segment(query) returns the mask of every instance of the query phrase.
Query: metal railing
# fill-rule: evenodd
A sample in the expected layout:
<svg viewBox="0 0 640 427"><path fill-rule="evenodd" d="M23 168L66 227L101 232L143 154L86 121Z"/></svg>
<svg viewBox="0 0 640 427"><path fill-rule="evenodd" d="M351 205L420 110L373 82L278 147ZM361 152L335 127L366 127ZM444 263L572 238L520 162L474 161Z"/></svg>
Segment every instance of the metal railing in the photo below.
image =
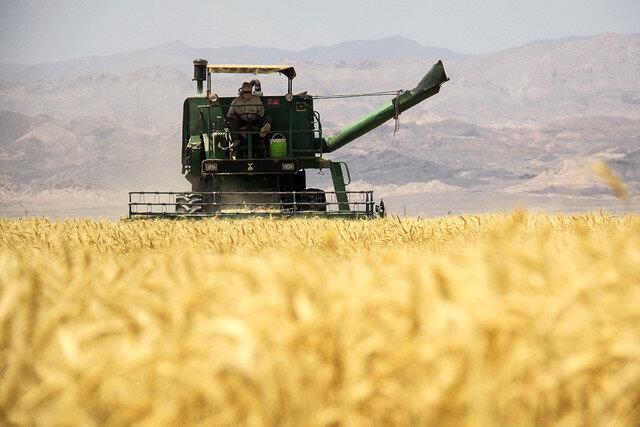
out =
<svg viewBox="0 0 640 427"><path fill-rule="evenodd" d="M207 113L208 118L205 120L204 109L211 109L212 105L199 105L198 110L202 127L205 131L207 136L212 140L212 134L214 130L211 125L214 120L216 123L216 132L224 131L229 135L231 140L238 139L244 140L246 153L246 158L253 158L254 145L259 145L254 141L261 132L256 129L231 130L228 124L224 122L223 117L221 116L212 117L210 112ZM293 148L294 134L301 134L308 133L310 136L310 141L320 141L322 137L322 127L319 112L312 110L312 119L310 129L293 129L292 117L290 117L288 127L284 129L274 128L268 132L272 135L278 133L283 134L287 136L287 156L303 155L312 156L322 153L322 144L314 148L302 150ZM225 151L230 150L230 147L214 147L214 151L219 148ZM262 106L262 104L244 104L246 105ZM266 140L267 148L267 158L268 156L268 139ZM268 113L269 107L266 108Z"/></svg>
<svg viewBox="0 0 640 427"><path fill-rule="evenodd" d="M129 218L154 217L207 217L211 216L230 217L255 216L332 216L372 218L378 216L378 207L373 200L373 191L352 191L338 192L301 191L297 192L129 192ZM342 195L346 196L346 207L344 201Z"/></svg>

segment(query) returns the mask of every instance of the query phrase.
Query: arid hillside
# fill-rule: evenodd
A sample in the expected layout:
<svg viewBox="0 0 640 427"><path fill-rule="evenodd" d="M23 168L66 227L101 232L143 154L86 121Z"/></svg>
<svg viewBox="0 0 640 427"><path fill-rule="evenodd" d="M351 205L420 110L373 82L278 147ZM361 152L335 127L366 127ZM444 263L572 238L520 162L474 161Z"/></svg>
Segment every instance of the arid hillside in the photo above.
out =
<svg viewBox="0 0 640 427"><path fill-rule="evenodd" d="M469 56L432 48L423 48L402 37L293 52L254 48L218 50L194 49L179 42L131 53L24 67L5 65L0 70L0 191L5 211L29 200L20 193L67 189L124 194L129 189L184 189L186 184L180 176L179 147L182 100L194 92L189 61L198 55L231 60L252 57L266 61L294 63L299 73L293 88L315 94L359 93L413 87L441 54L451 79L437 96L400 116L400 131L394 135L391 122L332 155L349 162L354 180L394 199L398 186L413 189L403 197L413 212L429 213L430 204L423 197L441 199L438 189L446 188L455 210L464 210L477 194L485 201L496 200L496 206L515 197L542 207L566 199L569 205L599 207L615 204L606 187L592 174L591 165L598 160L606 161L628 185L634 200L638 193L640 178L637 161L640 144L640 34L603 34L598 36L536 42L493 54ZM385 98L353 98L316 101L326 135L373 109ZM223 95L233 95L243 76L225 76L214 79L214 90ZM262 79L266 93L285 91L285 80L276 76ZM322 176L310 178L323 185Z"/></svg>

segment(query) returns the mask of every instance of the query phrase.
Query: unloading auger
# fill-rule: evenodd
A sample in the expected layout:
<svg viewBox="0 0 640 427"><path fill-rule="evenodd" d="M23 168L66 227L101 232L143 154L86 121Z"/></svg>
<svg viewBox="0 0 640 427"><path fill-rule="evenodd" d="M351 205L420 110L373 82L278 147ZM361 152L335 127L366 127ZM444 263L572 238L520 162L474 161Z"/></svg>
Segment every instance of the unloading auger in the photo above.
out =
<svg viewBox="0 0 640 427"><path fill-rule="evenodd" d="M371 218L385 215L384 203L375 203L372 191L347 191L346 187L351 181L348 166L343 162L325 159L322 155L332 152L362 136L408 109L438 93L442 84L448 81L442 62L438 61L413 89L398 92L397 96L380 107L325 139L322 134L320 115L314 108L314 98L305 92L293 94L292 83L296 75L293 65L213 65L202 59L194 60L194 80L197 85L197 94L185 100L183 106L182 149L182 172L193 188L191 192L129 192L129 217L267 216L315 215ZM279 73L288 78L287 94L263 96L259 80L254 79L247 83L252 89L250 99L256 99L255 111L260 110L269 120L269 126L264 127L264 120L246 121L231 126L228 114L235 97L220 97L211 91L212 75L219 73L267 74ZM333 184L333 192L307 187L306 173L308 169L329 170Z"/></svg>

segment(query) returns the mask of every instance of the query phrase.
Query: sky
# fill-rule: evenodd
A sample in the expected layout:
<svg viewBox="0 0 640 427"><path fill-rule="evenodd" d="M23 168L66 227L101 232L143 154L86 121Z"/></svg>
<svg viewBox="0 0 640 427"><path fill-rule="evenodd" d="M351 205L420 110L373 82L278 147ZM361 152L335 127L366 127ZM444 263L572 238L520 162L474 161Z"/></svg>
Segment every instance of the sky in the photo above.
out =
<svg viewBox="0 0 640 427"><path fill-rule="evenodd" d="M54 62L83 56L108 54L147 48L164 43L180 40L194 47L215 47L243 45L299 50L315 45L330 45L349 40L381 38L396 34L410 38L423 45L444 47L463 53L487 53L521 45L534 40L559 38L575 35L589 35L607 32L640 33L640 0L369 0L245 0L239 1L217 0L0 0L0 63L25 63Z"/></svg>

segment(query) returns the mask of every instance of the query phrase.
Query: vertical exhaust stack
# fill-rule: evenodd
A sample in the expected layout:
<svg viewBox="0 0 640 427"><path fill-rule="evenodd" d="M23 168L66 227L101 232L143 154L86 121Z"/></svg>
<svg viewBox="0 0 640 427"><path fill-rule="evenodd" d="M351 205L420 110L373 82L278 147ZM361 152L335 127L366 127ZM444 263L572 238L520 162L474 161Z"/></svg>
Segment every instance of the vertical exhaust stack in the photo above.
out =
<svg viewBox="0 0 640 427"><path fill-rule="evenodd" d="M193 61L194 71L194 76L193 81L196 81L197 87L197 93L202 94L204 90L204 81L207 80L207 67L208 61L205 59L197 59Z"/></svg>

